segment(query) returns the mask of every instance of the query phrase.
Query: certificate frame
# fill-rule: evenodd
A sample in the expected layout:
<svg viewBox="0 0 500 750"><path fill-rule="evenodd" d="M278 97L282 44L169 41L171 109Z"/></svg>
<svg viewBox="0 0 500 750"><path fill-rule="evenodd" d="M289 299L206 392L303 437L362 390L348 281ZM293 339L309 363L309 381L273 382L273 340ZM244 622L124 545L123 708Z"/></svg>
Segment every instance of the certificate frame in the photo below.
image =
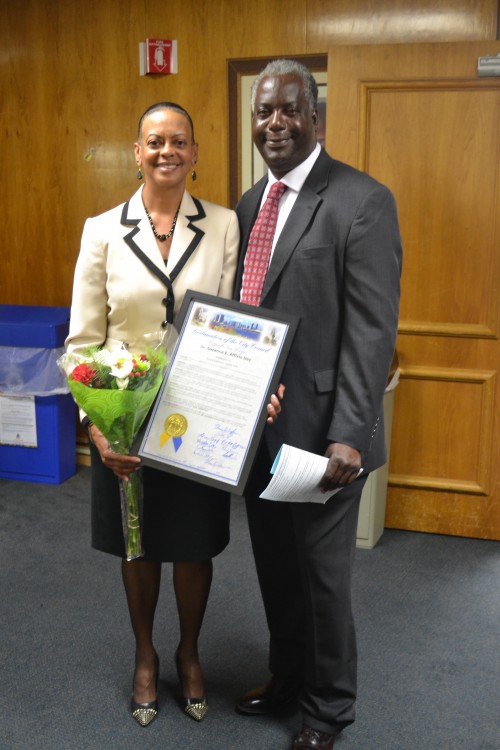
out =
<svg viewBox="0 0 500 750"><path fill-rule="evenodd" d="M279 385L281 376L299 321L296 316L191 290L187 290L175 323L179 336L156 399L134 443L132 453L141 457L143 464L239 495L243 494L268 416L266 407Z"/></svg>

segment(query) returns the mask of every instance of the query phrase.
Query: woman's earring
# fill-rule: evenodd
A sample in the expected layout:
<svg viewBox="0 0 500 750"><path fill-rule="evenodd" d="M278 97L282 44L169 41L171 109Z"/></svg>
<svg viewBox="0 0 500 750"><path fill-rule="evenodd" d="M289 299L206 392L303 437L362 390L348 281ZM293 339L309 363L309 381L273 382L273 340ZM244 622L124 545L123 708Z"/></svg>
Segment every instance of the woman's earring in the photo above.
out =
<svg viewBox="0 0 500 750"><path fill-rule="evenodd" d="M195 170L193 169L191 173L191 178L193 182L197 179L197 175Z"/></svg>
<svg viewBox="0 0 500 750"><path fill-rule="evenodd" d="M137 172L137 180L141 180L143 176L141 171L140 166Z"/></svg>

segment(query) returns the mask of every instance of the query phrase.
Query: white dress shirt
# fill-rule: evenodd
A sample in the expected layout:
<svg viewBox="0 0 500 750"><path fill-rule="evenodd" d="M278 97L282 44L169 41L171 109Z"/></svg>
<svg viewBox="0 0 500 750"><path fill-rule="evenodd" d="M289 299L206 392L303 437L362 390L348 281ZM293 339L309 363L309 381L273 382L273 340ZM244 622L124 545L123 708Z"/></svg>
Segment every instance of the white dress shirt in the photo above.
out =
<svg viewBox="0 0 500 750"><path fill-rule="evenodd" d="M277 224L271 252L271 257L277 242L285 223L302 188L312 168L318 157L321 150L321 146L318 142L310 155L300 164L289 172L280 180L275 177L269 169L268 174L268 182L262 198L261 207L265 201L272 184L279 181L286 185L287 189L281 198L279 204L279 210Z"/></svg>

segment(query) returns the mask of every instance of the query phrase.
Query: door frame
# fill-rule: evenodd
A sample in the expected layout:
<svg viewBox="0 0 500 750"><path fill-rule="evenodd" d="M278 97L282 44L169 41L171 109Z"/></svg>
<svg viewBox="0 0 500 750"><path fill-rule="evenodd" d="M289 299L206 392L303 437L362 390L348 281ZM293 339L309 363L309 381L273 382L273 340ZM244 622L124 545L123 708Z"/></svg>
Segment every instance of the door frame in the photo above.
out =
<svg viewBox="0 0 500 750"><path fill-rule="evenodd" d="M256 75L270 62L276 59L291 59L299 61L305 65L313 72L327 72L328 54L318 54L316 55L277 55L273 56L238 59L231 59L227 60L228 104L228 187L229 207L234 208L241 195L241 113L241 76Z"/></svg>

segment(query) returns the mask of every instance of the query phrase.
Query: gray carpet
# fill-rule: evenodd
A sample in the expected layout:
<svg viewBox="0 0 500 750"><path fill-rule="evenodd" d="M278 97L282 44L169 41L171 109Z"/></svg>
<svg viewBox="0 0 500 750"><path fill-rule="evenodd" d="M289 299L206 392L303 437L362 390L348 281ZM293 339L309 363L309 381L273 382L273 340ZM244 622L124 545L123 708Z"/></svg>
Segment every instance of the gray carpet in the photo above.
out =
<svg viewBox="0 0 500 750"><path fill-rule="evenodd" d="M201 650L210 710L200 725L184 716L177 705L173 655L178 636L169 565L165 565L155 639L161 659L160 712L155 724L143 730L128 715L133 663L133 645L117 560L89 549L89 469L80 468L76 476L58 486L0 480L0 750L289 750L299 719L293 711L279 718L239 717L232 708L239 693L267 679L267 634L252 561L242 501L233 502L231 544L215 561L214 583L201 642ZM357 550L354 591L360 653L358 719L337 742L339 750L492 750L500 748L500 547L498 543L387 530L374 550Z"/></svg>

